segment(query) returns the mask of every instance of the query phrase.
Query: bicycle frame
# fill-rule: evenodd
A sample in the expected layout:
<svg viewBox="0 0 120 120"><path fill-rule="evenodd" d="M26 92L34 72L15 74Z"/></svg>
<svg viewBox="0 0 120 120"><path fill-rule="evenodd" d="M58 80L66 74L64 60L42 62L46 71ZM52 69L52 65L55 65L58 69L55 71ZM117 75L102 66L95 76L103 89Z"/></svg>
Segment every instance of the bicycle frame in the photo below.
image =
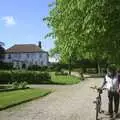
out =
<svg viewBox="0 0 120 120"><path fill-rule="evenodd" d="M101 94L99 90L98 92L98 88L94 87L95 88L90 87L93 89L97 90L98 94L98 96L97 96L95 101L94 102L96 105L96 120L100 120L98 119L99 113L101 113Z"/></svg>

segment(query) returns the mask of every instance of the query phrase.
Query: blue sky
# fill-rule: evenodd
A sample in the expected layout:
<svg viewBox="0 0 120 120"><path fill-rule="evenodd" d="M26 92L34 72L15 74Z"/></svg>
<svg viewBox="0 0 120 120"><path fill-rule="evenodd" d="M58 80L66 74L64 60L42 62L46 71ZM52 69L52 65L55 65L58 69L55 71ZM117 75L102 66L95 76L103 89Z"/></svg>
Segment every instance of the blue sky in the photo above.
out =
<svg viewBox="0 0 120 120"><path fill-rule="evenodd" d="M50 30L47 26L43 21L43 18L48 15L50 9L47 5L55 0L0 0L0 41L4 42L6 48L10 47L15 44L37 44L39 40L40 41L42 42L43 49L48 51L50 48L54 47L53 41L51 38L45 39L44 37L48 32L49 34Z"/></svg>

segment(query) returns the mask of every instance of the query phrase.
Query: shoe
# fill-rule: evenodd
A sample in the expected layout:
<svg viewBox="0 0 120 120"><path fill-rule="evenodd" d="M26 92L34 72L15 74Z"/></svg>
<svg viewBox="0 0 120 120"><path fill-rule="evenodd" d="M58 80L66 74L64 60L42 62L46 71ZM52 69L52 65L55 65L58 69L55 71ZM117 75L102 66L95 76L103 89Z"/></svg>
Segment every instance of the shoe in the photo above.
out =
<svg viewBox="0 0 120 120"><path fill-rule="evenodd" d="M113 114L112 115L111 113L110 118L113 118Z"/></svg>
<svg viewBox="0 0 120 120"><path fill-rule="evenodd" d="M118 114L116 113L114 113L113 117L114 119L117 118Z"/></svg>
<svg viewBox="0 0 120 120"><path fill-rule="evenodd" d="M109 116L113 114L108 112L104 114L107 115Z"/></svg>

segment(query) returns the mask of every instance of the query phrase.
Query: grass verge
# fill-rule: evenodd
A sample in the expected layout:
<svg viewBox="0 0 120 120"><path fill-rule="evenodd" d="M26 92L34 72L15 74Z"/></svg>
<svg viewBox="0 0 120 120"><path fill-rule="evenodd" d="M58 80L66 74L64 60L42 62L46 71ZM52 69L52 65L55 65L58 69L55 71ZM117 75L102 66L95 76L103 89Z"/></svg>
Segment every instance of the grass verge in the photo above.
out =
<svg viewBox="0 0 120 120"><path fill-rule="evenodd" d="M41 97L45 96L52 92L51 90L41 89L27 89L23 90L19 90L7 92L0 92L0 110L6 109L7 108L12 107L19 104L33 100L38 98Z"/></svg>
<svg viewBox="0 0 120 120"><path fill-rule="evenodd" d="M51 75L52 83L55 84L67 85L76 84L80 82L80 78L74 76L64 75L58 75L56 76L54 72L50 73Z"/></svg>

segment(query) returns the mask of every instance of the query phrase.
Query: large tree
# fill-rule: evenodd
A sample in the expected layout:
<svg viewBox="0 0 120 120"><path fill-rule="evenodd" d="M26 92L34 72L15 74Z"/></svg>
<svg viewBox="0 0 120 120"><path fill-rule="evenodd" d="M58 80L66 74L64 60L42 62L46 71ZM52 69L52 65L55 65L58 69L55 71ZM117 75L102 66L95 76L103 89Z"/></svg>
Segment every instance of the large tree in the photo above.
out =
<svg viewBox="0 0 120 120"><path fill-rule="evenodd" d="M84 58L96 60L98 64L98 68L99 68L99 64L102 59L106 59L110 62L115 62L119 63L120 53L119 49L120 47L119 43L120 35L119 33L120 31L119 27L120 23L120 1L118 0L88 0L56 0L56 3L51 10L49 16L44 20L46 20L48 25L52 28L53 33L48 35L53 35L56 40L56 47L59 52L61 56L62 60L67 62L71 60L74 56L78 59Z"/></svg>

